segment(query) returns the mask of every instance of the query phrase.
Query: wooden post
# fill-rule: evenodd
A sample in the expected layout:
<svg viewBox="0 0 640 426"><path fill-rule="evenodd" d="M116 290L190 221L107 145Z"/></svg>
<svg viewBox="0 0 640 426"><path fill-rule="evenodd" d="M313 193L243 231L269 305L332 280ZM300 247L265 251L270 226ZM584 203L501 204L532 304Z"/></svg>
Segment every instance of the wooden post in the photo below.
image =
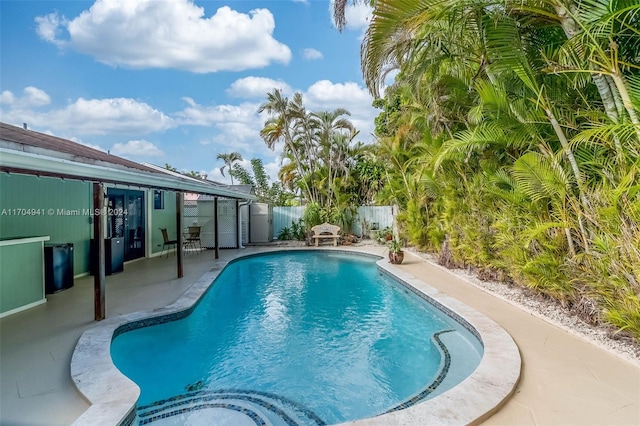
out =
<svg viewBox="0 0 640 426"><path fill-rule="evenodd" d="M183 265L183 237L182 230L183 226L182 221L182 214L184 201L184 197L182 192L176 192L176 234L177 234L176 238L177 242L176 246L177 270L177 278L181 278L184 276Z"/></svg>
<svg viewBox="0 0 640 426"><path fill-rule="evenodd" d="M214 230L215 252L215 259L219 259L219 251L218 230L218 197L214 195Z"/></svg>
<svg viewBox="0 0 640 426"><path fill-rule="evenodd" d="M94 209L93 214L94 236L95 241L94 262L95 267L94 276L94 302L95 320L98 321L104 320L106 316L105 301L105 249L103 213L106 213L104 203L104 187L102 183L93 182L93 205Z"/></svg>

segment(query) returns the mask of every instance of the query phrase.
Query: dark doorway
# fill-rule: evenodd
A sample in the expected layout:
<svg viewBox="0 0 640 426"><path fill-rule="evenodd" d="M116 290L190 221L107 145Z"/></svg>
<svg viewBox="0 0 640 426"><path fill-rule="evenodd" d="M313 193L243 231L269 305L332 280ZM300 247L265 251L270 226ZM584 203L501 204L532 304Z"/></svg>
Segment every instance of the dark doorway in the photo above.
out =
<svg viewBox="0 0 640 426"><path fill-rule="evenodd" d="M144 192L140 191L109 188L107 192L108 220L107 238L122 238L124 242L124 258L126 261L139 258L145 256L145 223Z"/></svg>

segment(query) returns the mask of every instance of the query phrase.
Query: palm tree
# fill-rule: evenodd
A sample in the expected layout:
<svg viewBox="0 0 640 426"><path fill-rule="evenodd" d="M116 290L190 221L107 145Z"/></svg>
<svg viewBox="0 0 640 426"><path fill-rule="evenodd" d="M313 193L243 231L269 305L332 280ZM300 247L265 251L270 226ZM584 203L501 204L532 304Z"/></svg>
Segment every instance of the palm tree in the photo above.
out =
<svg viewBox="0 0 640 426"><path fill-rule="evenodd" d="M637 243L640 239L637 198L640 169L640 85L639 75L640 5L637 0L530 0L501 2L490 0L376 0L373 16L361 49L363 74L370 92L379 96L387 71L398 69L394 85L386 89L383 112L376 121L382 157L390 177L383 193L399 202L404 230L415 244L443 241L449 246L454 262L504 270L515 280L578 306L583 298L596 298L609 320L640 335L636 273L640 268Z"/></svg>
<svg viewBox="0 0 640 426"><path fill-rule="evenodd" d="M640 53L640 44L634 41L640 36L640 19L640 3L633 0L625 1L595 0L582 4L569 0L545 0L538 2L513 3L513 9L522 11L546 21L551 14L559 22L568 41L557 52L558 56L552 58L550 70L555 73L569 73L575 76L574 81L578 83L585 74L591 78L600 96L605 113L613 123L620 123L625 114L635 126L636 139L640 144L640 106L634 104L631 86L625 75L625 70L640 69L637 58ZM618 138L615 142L619 155L622 147Z"/></svg>
<svg viewBox="0 0 640 426"><path fill-rule="evenodd" d="M292 102L287 97L283 97L281 91L274 88L272 92L267 93L267 101L259 106L258 113L266 112L269 116L260 134L269 148L273 150L277 142L283 142L285 154L289 154L293 157L298 176L302 181L308 200L312 202L316 201L316 197L310 186L304 177L306 174L304 168L304 164L301 157L300 140L297 140L297 131L299 131L299 121L306 116L300 92L295 94Z"/></svg>
<svg viewBox="0 0 640 426"><path fill-rule="evenodd" d="M351 116L349 111L343 108L339 108L332 111L315 112L311 113L311 119L315 125L314 139L316 140L318 148L317 154L327 171L327 194L329 194L329 201L331 206L336 197L333 191L333 181L337 178L339 169L345 167L345 161L344 150L355 135L355 129L352 123L347 119L342 116Z"/></svg>
<svg viewBox="0 0 640 426"><path fill-rule="evenodd" d="M224 171L226 167L229 171L229 173L231 180L231 184L234 185L232 169L233 171L233 165L235 162L242 161L243 159L240 153L236 152L232 152L230 153L226 153L218 154L216 158L219 160L223 160L225 164L224 166L220 167L221 176L225 176Z"/></svg>

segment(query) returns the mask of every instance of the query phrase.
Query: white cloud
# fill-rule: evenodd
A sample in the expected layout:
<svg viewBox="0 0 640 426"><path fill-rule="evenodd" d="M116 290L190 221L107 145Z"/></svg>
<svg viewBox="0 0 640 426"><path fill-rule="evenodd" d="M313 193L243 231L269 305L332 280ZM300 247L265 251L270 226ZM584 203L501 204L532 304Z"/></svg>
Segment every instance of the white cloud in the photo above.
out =
<svg viewBox="0 0 640 426"><path fill-rule="evenodd" d="M63 41L58 39L60 33L62 28L69 24L65 17L61 17L55 12L44 16L36 17L35 20L37 25L36 32L43 40L54 44L59 47L63 47L64 43Z"/></svg>
<svg viewBox="0 0 640 426"><path fill-rule="evenodd" d="M68 129L72 129L81 134L96 134L125 133L142 134L166 130L175 126L173 120L169 117L145 103L128 98L94 99L87 100L80 98L63 109L55 110L41 117L48 122L48 126Z"/></svg>
<svg viewBox="0 0 640 426"><path fill-rule="evenodd" d="M127 157L161 157L165 155L162 151L151 142L144 140L132 140L125 143L118 143L114 144L111 151L115 154Z"/></svg>
<svg viewBox="0 0 640 426"><path fill-rule="evenodd" d="M355 4L350 4L345 8L346 26L347 29L355 30L366 29L368 26L371 19L373 9L368 5L363 2L359 2Z"/></svg>
<svg viewBox="0 0 640 426"><path fill-rule="evenodd" d="M367 90L358 84L353 82L341 83L334 83L328 80L319 80L310 86L304 94L305 103L311 108L320 107L326 108L327 107L335 108L339 106L347 107L347 104L360 106L365 103L371 104L372 99Z"/></svg>
<svg viewBox="0 0 640 426"><path fill-rule="evenodd" d="M256 103L244 102L238 105L218 105L206 106L197 104L192 98L182 98L187 102L189 106L181 111L174 114L179 125L189 125L208 126L213 124L226 123L237 123L254 124L257 117L257 110L260 104Z"/></svg>
<svg viewBox="0 0 640 426"><path fill-rule="evenodd" d="M338 108L345 108L352 114L350 120L360 132L358 139L364 142L370 142L373 138L370 136L374 128L374 119L378 112L372 106L373 99L370 95L367 89L353 82L341 83L334 83L328 80L320 80L310 86L303 94L304 103L308 110L316 111L331 110Z"/></svg>
<svg viewBox="0 0 640 426"><path fill-rule="evenodd" d="M2 92L1 98L7 101L8 109L2 111L3 122L20 123L26 122L32 128L46 128L67 134L92 135L101 135L119 133L144 134L166 130L175 126L173 119L147 104L128 98L94 99L87 100L80 98L62 108L53 109L43 112L37 111L32 108L50 104L51 98L43 91L34 87L26 87L24 91L24 96L17 98L9 91Z"/></svg>
<svg viewBox="0 0 640 426"><path fill-rule="evenodd" d="M362 30L361 38L363 36L371 20L373 9L367 2L349 2L345 8L346 29L353 30ZM333 10L333 0L329 1L330 15L333 17L334 8ZM335 28L335 22L332 18L332 22Z"/></svg>
<svg viewBox="0 0 640 426"><path fill-rule="evenodd" d="M24 88L25 98L26 102L31 106L41 106L48 105L51 101L51 100L48 94L42 90L32 86Z"/></svg>
<svg viewBox="0 0 640 426"><path fill-rule="evenodd" d="M207 106L198 104L190 98L183 98L188 103L188 107L174 114L177 124L182 125L207 126L215 128L214 135L209 139L199 142L212 147L214 159L216 154L236 151L240 152L243 156L258 157L265 155L274 155L268 148L260 136L260 132L266 120L266 115L257 113L259 103L244 102L238 105L217 105Z"/></svg>
<svg viewBox="0 0 640 426"><path fill-rule="evenodd" d="M6 104L10 105L15 103L16 99L12 92L8 90L6 90L1 93L0 94L0 103L2 104Z"/></svg>
<svg viewBox="0 0 640 426"><path fill-rule="evenodd" d="M274 160L266 163L265 164L263 160L264 169L266 173L269 177L272 182L278 181L278 174L281 168L281 164L280 161Z"/></svg>
<svg viewBox="0 0 640 426"><path fill-rule="evenodd" d="M275 80L268 78L251 76L236 80L226 91L230 96L244 98L255 98L266 99L266 94L275 88L281 90L285 95L292 94L292 89L288 84L281 80Z"/></svg>
<svg viewBox="0 0 640 426"><path fill-rule="evenodd" d="M109 151L105 149L101 146L96 144L89 143L85 143L81 141L75 141L77 142L88 147L104 152L108 152ZM71 140L73 140L73 138L68 138Z"/></svg>
<svg viewBox="0 0 640 426"><path fill-rule="evenodd" d="M318 60L323 58L323 54L319 51L315 49L311 48L305 48L303 51L303 58L306 60Z"/></svg>
<svg viewBox="0 0 640 426"><path fill-rule="evenodd" d="M272 37L275 25L274 17L268 9L255 9L246 14L235 11L227 6L220 7L212 17L204 17L204 9L187 0L160 1L152 0L97 0L90 8L71 20L52 14L36 18L38 34L43 40L90 55L100 62L113 66L122 66L132 68L173 68L199 73L217 72L223 70L236 71L267 66L274 62L289 63L292 51L285 45ZM62 29L66 29L67 37L61 37Z"/></svg>
<svg viewBox="0 0 640 426"><path fill-rule="evenodd" d="M309 0L291 0L295 3L301 3L306 5L310 5Z"/></svg>
<svg viewBox="0 0 640 426"><path fill-rule="evenodd" d="M220 171L220 169L221 168L217 167L210 170L206 173L208 177L209 180L215 181L221 183L227 184L231 184L231 179L225 167L225 175L223 176ZM220 167L223 165L221 161L220 163ZM234 180L234 185L236 182L234 178Z"/></svg>
<svg viewBox="0 0 640 426"><path fill-rule="evenodd" d="M44 91L33 86L29 86L23 89L23 96L17 98L11 91L7 90L3 91L0 95L0 103L8 105L12 108L17 109L27 109L33 107L38 107L50 104L51 102L50 96Z"/></svg>

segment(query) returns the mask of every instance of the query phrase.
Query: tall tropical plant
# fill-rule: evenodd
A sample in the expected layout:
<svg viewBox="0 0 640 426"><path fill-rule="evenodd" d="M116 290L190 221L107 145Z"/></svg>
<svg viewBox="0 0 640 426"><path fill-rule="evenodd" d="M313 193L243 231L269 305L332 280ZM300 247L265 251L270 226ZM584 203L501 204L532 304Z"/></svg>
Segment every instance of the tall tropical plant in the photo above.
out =
<svg viewBox="0 0 640 426"><path fill-rule="evenodd" d="M230 172L231 175L237 178L240 184L253 186L259 202L266 203L277 206L284 205L288 205L295 195L283 188L280 182L270 182L270 178L266 173L261 159L255 158L250 160L251 168L250 172L241 165L237 163L233 165L233 169Z"/></svg>
<svg viewBox="0 0 640 426"><path fill-rule="evenodd" d="M637 181L640 153L640 69L637 59L640 55L640 3L634 0L533 0L498 2L491 0L375 0L373 15L361 48L363 75L371 94L385 97L375 102L384 109L376 120L378 157L386 164L387 182L380 195L399 204L403 233L415 244L439 251L444 263L474 266L487 276L504 276L554 297L592 320L604 319L640 337L638 272ZM387 87L384 81L390 70L398 70L394 83Z"/></svg>
<svg viewBox="0 0 640 426"><path fill-rule="evenodd" d="M299 177L305 176L304 163L302 158L296 133L299 120L306 115L302 101L302 97L300 93L296 93L291 101L287 97L283 97L281 91L274 88L271 92L267 93L267 101L260 105L258 113L266 112L269 117L260 133L268 147L273 150L277 142L283 142L285 153L292 156ZM317 198L306 180L302 180L307 199L314 202Z"/></svg>
<svg viewBox="0 0 640 426"><path fill-rule="evenodd" d="M224 172L225 168L230 171L231 171L235 162L242 161L243 159L240 153L236 152L232 152L230 153L224 153L218 154L216 158L219 160L223 160L224 164L219 170L223 176L225 176ZM231 182L232 186L234 184L233 179L233 175L234 174L230 173Z"/></svg>

